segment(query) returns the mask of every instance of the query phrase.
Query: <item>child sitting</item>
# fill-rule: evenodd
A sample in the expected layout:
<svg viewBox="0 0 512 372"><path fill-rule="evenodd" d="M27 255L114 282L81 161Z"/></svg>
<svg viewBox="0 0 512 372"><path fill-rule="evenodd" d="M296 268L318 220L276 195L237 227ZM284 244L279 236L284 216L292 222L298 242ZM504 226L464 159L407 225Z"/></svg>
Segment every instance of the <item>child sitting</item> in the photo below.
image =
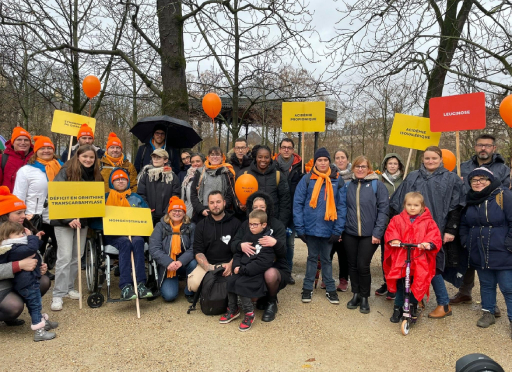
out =
<svg viewBox="0 0 512 372"><path fill-rule="evenodd" d="M252 299L265 296L267 290L264 278L264 272L272 266L275 259L273 247L263 247L258 243L259 239L266 235L271 236L273 231L267 228L267 214L261 210L254 210L249 215L249 230L242 241L252 243L255 249L255 255L248 256L242 252L235 253L233 260L234 275L229 277L227 286L228 292L228 306L227 313L222 316L219 321L222 324L228 323L237 318L240 314L237 301L237 295L240 296L242 306L245 316L239 327L239 331L246 331L250 329L254 320L254 311Z"/></svg>
<svg viewBox="0 0 512 372"><path fill-rule="evenodd" d="M404 202L404 210L390 221L385 234L385 245L383 267L389 291L396 292L393 314L389 320L395 324L401 320L403 313L405 281L405 262L407 258L407 250L400 247L401 242L412 244L421 244L411 252L410 276L411 280L410 313L413 318L417 318L417 302L422 300L425 295L429 296L429 289L431 281L436 273L436 256L442 245L441 235L438 226L432 218L430 211L425 207L424 198L419 192L410 192L405 195Z"/></svg>
<svg viewBox="0 0 512 372"><path fill-rule="evenodd" d="M58 322L49 322L47 314L42 314L42 303L39 280L41 277L40 267L41 263L41 258L37 252L39 248L39 237L31 234L31 232L18 223L8 221L0 225L0 263L5 263L22 260L35 255L38 261L36 268L32 271L21 271L15 274L12 282L13 288L23 299L27 306L31 319L31 327L35 332L34 341L41 341L50 340L56 337L55 333L47 331L58 327Z"/></svg>

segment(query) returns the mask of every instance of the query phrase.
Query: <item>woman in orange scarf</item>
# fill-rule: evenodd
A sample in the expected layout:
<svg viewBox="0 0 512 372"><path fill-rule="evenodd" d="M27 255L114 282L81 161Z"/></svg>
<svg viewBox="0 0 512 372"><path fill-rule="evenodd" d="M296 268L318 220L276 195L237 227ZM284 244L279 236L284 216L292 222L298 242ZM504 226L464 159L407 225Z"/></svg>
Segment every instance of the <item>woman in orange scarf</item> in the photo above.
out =
<svg viewBox="0 0 512 372"><path fill-rule="evenodd" d="M164 300L169 302L175 300L179 294L178 281L179 276L187 277L196 268L197 263L193 255L193 241L195 225L186 214L187 209L185 203L174 195L169 201L168 212L156 225L154 230L150 238L149 251L152 257L158 263L158 274L160 291ZM193 301L194 293L189 290L187 285L185 288L185 296L190 303Z"/></svg>
<svg viewBox="0 0 512 372"><path fill-rule="evenodd" d="M137 236L132 236L131 240L125 236L105 236L105 244L111 245L119 250L119 262L121 297L122 300L132 300L136 298L131 271L131 253L133 250L138 293L139 298L144 298L153 297L152 292L146 286L146 279L144 249L144 238ZM109 179L109 183L110 191L105 195L106 205L109 206L143 208L149 208L144 201L139 195L131 191L129 187L129 176L127 171L122 168L114 168Z"/></svg>

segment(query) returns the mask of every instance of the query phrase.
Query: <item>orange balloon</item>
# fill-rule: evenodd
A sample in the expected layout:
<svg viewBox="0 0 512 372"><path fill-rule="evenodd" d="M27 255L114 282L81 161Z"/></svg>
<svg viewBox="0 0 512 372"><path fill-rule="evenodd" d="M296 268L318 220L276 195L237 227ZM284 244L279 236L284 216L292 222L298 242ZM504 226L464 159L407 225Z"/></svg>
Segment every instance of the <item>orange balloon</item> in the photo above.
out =
<svg viewBox="0 0 512 372"><path fill-rule="evenodd" d="M222 103L220 97L215 93L209 93L204 96L204 97L202 101L202 106L205 113L213 120L217 117L220 112L222 107Z"/></svg>
<svg viewBox="0 0 512 372"><path fill-rule="evenodd" d="M499 109L500 115L505 123L510 127L512 127L512 95L508 95L510 96L505 97L501 103Z"/></svg>
<svg viewBox="0 0 512 372"><path fill-rule="evenodd" d="M258 190L258 184L256 179L253 175L249 174L243 174L235 181L235 192L238 199L243 205L245 205L249 196Z"/></svg>
<svg viewBox="0 0 512 372"><path fill-rule="evenodd" d="M84 92L88 98L92 99L93 98L99 93L101 89L101 85L100 81L96 76L92 75L87 75L84 79L82 83L82 87Z"/></svg>
<svg viewBox="0 0 512 372"><path fill-rule="evenodd" d="M442 158L444 167L450 171L454 170L456 166L456 158L454 154L449 150L445 149L442 149Z"/></svg>

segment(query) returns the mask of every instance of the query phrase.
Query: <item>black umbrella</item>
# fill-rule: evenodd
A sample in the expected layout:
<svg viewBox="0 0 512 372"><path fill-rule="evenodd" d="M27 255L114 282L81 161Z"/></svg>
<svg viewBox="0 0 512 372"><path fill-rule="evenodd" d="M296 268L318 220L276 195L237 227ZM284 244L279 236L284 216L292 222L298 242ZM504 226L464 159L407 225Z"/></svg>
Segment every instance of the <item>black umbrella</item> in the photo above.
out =
<svg viewBox="0 0 512 372"><path fill-rule="evenodd" d="M146 143L150 141L151 139L156 125L163 125L166 129L166 148L171 147L176 149L185 148L191 148L203 140L196 132L190 124L185 121L164 115L164 116L147 117L139 120L135 126L130 130L141 142Z"/></svg>

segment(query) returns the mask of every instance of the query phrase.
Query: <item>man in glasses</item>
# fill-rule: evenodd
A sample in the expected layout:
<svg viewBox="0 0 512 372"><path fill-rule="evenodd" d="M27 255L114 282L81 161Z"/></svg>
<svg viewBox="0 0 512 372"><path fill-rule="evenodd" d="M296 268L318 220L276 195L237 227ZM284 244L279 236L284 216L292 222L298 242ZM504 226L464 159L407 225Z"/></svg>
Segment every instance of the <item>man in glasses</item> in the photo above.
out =
<svg viewBox="0 0 512 372"><path fill-rule="evenodd" d="M242 174L247 170L248 170L251 163L252 159L247 153L248 145L247 147L247 142L245 138L238 138L235 142L234 152L228 160L228 162L232 165L235 172L235 178Z"/></svg>
<svg viewBox="0 0 512 372"><path fill-rule="evenodd" d="M151 163L151 155L153 151L160 148L166 150L165 146L166 134L166 130L165 126L161 125L155 125L153 131L153 135L151 139L148 143L141 145L138 150L134 164L137 172L138 173L147 165ZM166 151L172 156L169 150ZM179 170L174 170L177 171L179 174Z"/></svg>
<svg viewBox="0 0 512 372"><path fill-rule="evenodd" d="M461 164L461 177L464 182L464 190L467 194L471 188L468 179L468 175L475 169L481 167L488 168L493 174L496 179L499 179L504 187L510 188L510 168L505 164L505 160L500 154L496 153L495 137L488 134L482 134L476 138L475 149L475 155L469 160ZM474 268L468 268L463 278L463 283L456 295L450 299L450 304L454 305L466 303L472 303L472 290L474 286L475 272ZM495 315L497 317L502 316L499 310L496 306Z"/></svg>

